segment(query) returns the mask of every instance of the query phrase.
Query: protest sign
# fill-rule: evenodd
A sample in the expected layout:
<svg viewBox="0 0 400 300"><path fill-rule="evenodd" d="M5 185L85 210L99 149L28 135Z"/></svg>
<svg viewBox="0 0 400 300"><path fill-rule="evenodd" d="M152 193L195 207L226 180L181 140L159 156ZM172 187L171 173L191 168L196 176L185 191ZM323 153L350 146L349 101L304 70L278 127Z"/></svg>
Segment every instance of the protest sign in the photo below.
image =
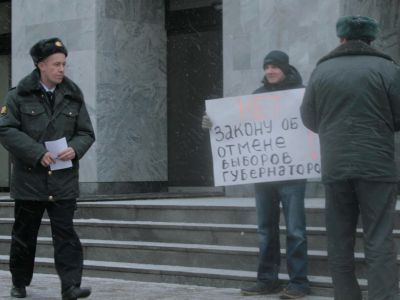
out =
<svg viewBox="0 0 400 300"><path fill-rule="evenodd" d="M210 132L210 136L213 160L214 180L215 186L222 186L261 182L311 178L320 178L320 165L319 142L318 136L305 128L301 121L299 108L304 94L304 88L267 93L210 100L206 100L206 111L213 124Z"/></svg>

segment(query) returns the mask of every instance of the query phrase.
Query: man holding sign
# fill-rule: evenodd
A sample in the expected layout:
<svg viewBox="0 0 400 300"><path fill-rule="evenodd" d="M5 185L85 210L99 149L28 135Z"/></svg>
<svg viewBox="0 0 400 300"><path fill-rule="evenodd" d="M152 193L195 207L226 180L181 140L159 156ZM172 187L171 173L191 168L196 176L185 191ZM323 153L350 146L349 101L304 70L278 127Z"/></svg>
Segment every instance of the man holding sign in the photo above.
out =
<svg viewBox="0 0 400 300"><path fill-rule="evenodd" d="M279 292L281 289L278 277L280 266L279 222L280 210L279 204L282 203L283 211L285 217L287 230L286 254L287 260L287 267L290 279L289 283L280 295L280 299L292 299L304 297L309 291L309 283L307 277L307 247L304 204L305 188L306 180L291 180L255 183L256 206L260 244L259 263L256 283L241 290L242 295L252 295L271 294ZM263 86L253 92L258 94L299 88L303 87L301 77L297 70L289 64L289 58L287 54L281 51L271 51L265 58L263 64L264 73ZM212 128L210 118L205 114L202 124L203 128ZM279 141L279 137L274 140L275 146L279 147L284 144L284 139ZM273 126L265 121L264 126L265 132Z"/></svg>

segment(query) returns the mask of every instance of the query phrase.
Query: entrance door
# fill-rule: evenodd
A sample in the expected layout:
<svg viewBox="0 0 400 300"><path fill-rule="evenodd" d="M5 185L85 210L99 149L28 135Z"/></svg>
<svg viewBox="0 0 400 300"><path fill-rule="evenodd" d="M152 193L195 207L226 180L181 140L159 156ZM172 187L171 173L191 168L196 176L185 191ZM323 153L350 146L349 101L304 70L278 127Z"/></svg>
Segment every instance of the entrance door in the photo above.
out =
<svg viewBox="0 0 400 300"><path fill-rule="evenodd" d="M169 186L191 187L213 186L211 153L208 132L201 129L201 121L205 108L205 99L221 98L223 93L222 70L222 15L221 10L212 6L199 8L171 11L167 10L166 21L168 41L167 46L168 54L167 58L168 132L168 170Z"/></svg>
<svg viewBox="0 0 400 300"><path fill-rule="evenodd" d="M0 107L4 106L4 98L8 90L10 85L11 65L11 33L10 35L11 27L11 1L2 1L0 4ZM0 191L4 191L8 190L9 186L9 158L8 153L0 144Z"/></svg>

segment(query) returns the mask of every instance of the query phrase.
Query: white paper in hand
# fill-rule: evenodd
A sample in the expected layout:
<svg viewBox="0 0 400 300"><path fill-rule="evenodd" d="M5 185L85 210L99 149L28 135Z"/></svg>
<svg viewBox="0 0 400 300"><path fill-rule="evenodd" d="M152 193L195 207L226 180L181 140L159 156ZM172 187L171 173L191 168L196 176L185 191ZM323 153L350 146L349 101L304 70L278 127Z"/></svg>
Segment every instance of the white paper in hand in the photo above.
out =
<svg viewBox="0 0 400 300"><path fill-rule="evenodd" d="M56 163L52 164L50 164L50 169L53 170L58 170L62 169L71 168L72 166L72 161L70 160L64 161L60 160L57 158L58 154L67 148L68 148L67 142L65 137L62 138L54 141L46 141L45 144L47 150L52 154L52 155L54 159L55 157Z"/></svg>

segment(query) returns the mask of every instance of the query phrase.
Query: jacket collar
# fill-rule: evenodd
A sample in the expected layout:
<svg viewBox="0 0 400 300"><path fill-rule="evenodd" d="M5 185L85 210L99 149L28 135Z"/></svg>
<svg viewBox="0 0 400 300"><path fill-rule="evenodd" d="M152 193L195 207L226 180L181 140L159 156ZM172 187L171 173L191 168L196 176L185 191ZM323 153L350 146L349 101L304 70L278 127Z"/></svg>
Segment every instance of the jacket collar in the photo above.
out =
<svg viewBox="0 0 400 300"><path fill-rule="evenodd" d="M285 75L285 79L281 82L277 84L271 84L266 80L265 75L263 78L261 82L262 82L265 88L272 91L273 90L280 90L297 87L302 87L302 79L299 73L296 68L290 65L289 72Z"/></svg>
<svg viewBox="0 0 400 300"><path fill-rule="evenodd" d="M22 96L31 94L40 91L42 88L40 82L40 75L39 71L35 68L30 74L25 77L18 83L17 88L17 93ZM62 82L57 85L57 89L64 95L68 95L76 100L80 101L84 100L80 90L74 82L65 76Z"/></svg>
<svg viewBox="0 0 400 300"><path fill-rule="evenodd" d="M368 44L361 41L351 40L339 46L318 61L317 65L327 60L338 57L343 56L361 55L374 56L381 57L390 61L395 61L391 57L373 48Z"/></svg>

